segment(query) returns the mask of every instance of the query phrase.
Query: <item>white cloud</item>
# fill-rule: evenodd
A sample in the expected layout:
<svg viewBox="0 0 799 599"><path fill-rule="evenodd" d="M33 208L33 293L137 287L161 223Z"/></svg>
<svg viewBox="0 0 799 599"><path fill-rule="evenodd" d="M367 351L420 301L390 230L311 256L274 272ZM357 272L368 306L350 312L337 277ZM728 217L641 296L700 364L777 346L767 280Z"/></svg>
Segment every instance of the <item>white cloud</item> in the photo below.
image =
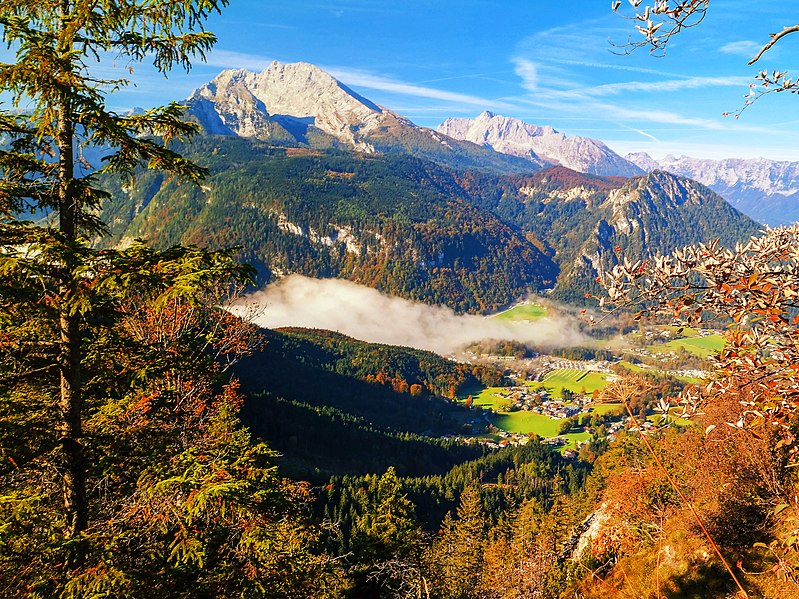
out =
<svg viewBox="0 0 799 599"><path fill-rule="evenodd" d="M447 91L405 82L364 71L339 67L324 67L329 73L347 85L396 93L408 96L420 97L476 106L484 108L494 108L515 109L515 106L504 101Z"/></svg>
<svg viewBox="0 0 799 599"><path fill-rule="evenodd" d="M726 43L719 48L719 52L727 54L740 55L749 58L754 57L760 49L762 45L750 40L743 40Z"/></svg>
<svg viewBox="0 0 799 599"><path fill-rule="evenodd" d="M632 130L637 133L655 142L659 141L655 136L642 130L633 128Z"/></svg>
<svg viewBox="0 0 799 599"><path fill-rule="evenodd" d="M552 63L563 65L579 66L594 69L601 69L657 75L658 76L668 76L679 77L684 75L676 72L672 72L656 69L626 65L619 62L604 63L600 62L585 60L573 60L560 58L556 56L549 56L547 60ZM623 57L618 57L620 61Z"/></svg>
<svg viewBox="0 0 799 599"><path fill-rule="evenodd" d="M746 87L752 80L747 76L699 76L628 64L629 57L615 56L608 52L610 39L619 34L619 29L604 25L604 19L576 23L539 32L521 41L510 59L522 81L521 87L530 93L510 100L522 105L533 106L549 113L556 111L559 115L572 114L579 118L590 116L595 120L615 120L619 127L634 131L654 142L658 139L644 130L656 125L673 125L677 131L728 131L731 125L721 117L722 107L714 115L693 111L689 98L724 88ZM639 73L651 76L620 82L620 75L611 83L593 85L598 70ZM735 124L736 131L765 133L765 129Z"/></svg>
<svg viewBox="0 0 799 599"><path fill-rule="evenodd" d="M509 322L473 315L458 315L445 306L432 306L386 295L374 289L343 280L329 279L314 279L296 275L291 275L243 299L244 306L256 306L254 322L258 325L273 328L292 326L333 330L364 341L414 347L431 351L447 356L457 352L472 342L488 339L504 339L530 343L543 348L561 347L585 343L585 338L576 330L573 319L547 318L534 322Z"/></svg>
<svg viewBox="0 0 799 599"><path fill-rule="evenodd" d="M544 108L552 108L553 102L558 101L558 108L560 112L582 115L596 115L597 120L617 119L623 121L632 121L639 125L643 123L661 123L694 127L707 130L727 130L728 126L721 121L682 115L671 111L646 108L629 107L619 104L597 101L579 91L541 90L533 97L517 98L517 102ZM751 131L762 131L755 128L747 128ZM743 126L738 128L743 131Z"/></svg>
<svg viewBox="0 0 799 599"><path fill-rule="evenodd" d="M513 61L515 65L515 72L522 80L522 87L532 92L536 91L538 86L538 70L535 64L529 60L521 58L515 58Z"/></svg>
<svg viewBox="0 0 799 599"><path fill-rule="evenodd" d="M650 93L655 92L671 92L689 89L698 89L702 88L744 86L748 85L752 80L747 77L732 76L728 77L694 77L683 79L674 79L648 82L640 81L631 81L600 85L583 89L582 93L592 96L616 95L621 93L640 92Z"/></svg>

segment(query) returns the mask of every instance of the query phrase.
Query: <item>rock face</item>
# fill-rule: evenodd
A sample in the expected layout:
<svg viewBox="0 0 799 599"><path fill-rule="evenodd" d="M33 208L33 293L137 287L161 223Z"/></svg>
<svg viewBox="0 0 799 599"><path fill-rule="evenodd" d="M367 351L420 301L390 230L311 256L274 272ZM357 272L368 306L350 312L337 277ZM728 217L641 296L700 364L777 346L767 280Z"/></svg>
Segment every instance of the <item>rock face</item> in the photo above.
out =
<svg viewBox="0 0 799 599"><path fill-rule="evenodd" d="M490 112L484 112L474 119L448 119L438 127L437 131L454 138L473 142L496 151L537 161L541 160L554 164L558 164L580 172L609 176L634 176L642 174L644 171L608 148L604 143L593 139L580 137L568 137L549 126L537 126L517 119L496 115Z"/></svg>
<svg viewBox="0 0 799 599"><path fill-rule="evenodd" d="M725 198L736 208L759 222L773 226L799 221L799 162L781 162L764 159L729 159L717 160L667 156L657 162L645 153L629 154L627 159L648 171L663 170L694 179L706 185Z"/></svg>
<svg viewBox="0 0 799 599"><path fill-rule="evenodd" d="M503 172L530 172L546 165L543 161L504 155L471 143L457 140L416 125L404 117L361 96L318 67L307 63L286 64L274 62L260 74L244 70L225 70L210 82L197 89L187 100L190 112L208 134L231 135L262 140L283 145L303 145L317 147L337 146L367 153L405 153L457 168L478 168Z"/></svg>
<svg viewBox="0 0 799 599"><path fill-rule="evenodd" d="M312 126L359 150L371 151L372 147L360 140L364 134L380 127L388 115L383 109L360 96L317 67L307 63L283 64L274 61L264 72L258 73L241 70L225 70L212 81L197 89L189 99L192 110L209 133L238 135L244 137L271 137L279 127L290 133L297 133Z"/></svg>

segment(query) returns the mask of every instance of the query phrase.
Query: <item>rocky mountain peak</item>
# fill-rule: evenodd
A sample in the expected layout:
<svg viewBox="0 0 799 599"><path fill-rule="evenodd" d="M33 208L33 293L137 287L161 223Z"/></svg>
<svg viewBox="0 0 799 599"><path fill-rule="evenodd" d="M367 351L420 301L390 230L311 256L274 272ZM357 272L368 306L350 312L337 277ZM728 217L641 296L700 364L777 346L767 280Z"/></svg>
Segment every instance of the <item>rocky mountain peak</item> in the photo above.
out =
<svg viewBox="0 0 799 599"><path fill-rule="evenodd" d="M276 123L285 128L314 127L360 150L371 151L371 146L357 138L356 130L362 133L380 126L384 109L357 94L320 68L308 63L283 64L275 61L261 73L238 69L224 70L210 82L197 89L188 99L192 111L210 133L233 134L245 137L264 137L272 133Z"/></svg>
<svg viewBox="0 0 799 599"><path fill-rule="evenodd" d="M273 62L261 73L244 70L226 70L194 92L187 101L191 113L209 134L247 137L267 141L278 145L328 148L332 146L345 147L368 153L406 153L454 168L474 168L516 173L531 172L546 164L533 156L524 159L495 152L479 145L455 139L416 125L406 118L366 99L317 66L307 63L288 64Z"/></svg>
<svg viewBox="0 0 799 599"><path fill-rule="evenodd" d="M661 168L660 164L645 152L639 152L635 153L626 154L625 159L640 167L643 170L647 172L660 169Z"/></svg>
<svg viewBox="0 0 799 599"><path fill-rule="evenodd" d="M515 118L498 115L485 111L473 119L448 119L438 127L437 131L455 138L476 143L500 152L534 160L540 159L550 163L562 165L577 171L591 174L629 176L640 175L643 171L611 150L602 142L588 138L566 136L550 126L538 126Z"/></svg>

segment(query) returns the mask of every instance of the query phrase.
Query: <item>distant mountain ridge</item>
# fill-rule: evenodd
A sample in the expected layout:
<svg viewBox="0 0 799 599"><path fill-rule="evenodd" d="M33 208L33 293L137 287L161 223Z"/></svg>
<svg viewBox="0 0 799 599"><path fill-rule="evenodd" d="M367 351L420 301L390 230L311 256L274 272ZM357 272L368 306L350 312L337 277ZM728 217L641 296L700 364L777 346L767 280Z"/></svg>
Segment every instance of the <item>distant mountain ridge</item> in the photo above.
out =
<svg viewBox="0 0 799 599"><path fill-rule="evenodd" d="M345 278L395 295L432 304L445 304L458 311L491 312L529 293L554 287L558 269L549 255L491 212L476 207L469 193L459 186L451 170L402 154L369 154L273 147L257 140L234 137L200 136L183 150L191 159L208 165L212 173L201 188L182 186L151 172L141 172L135 188L113 188L116 201L109 203L103 216L112 229L111 243L125 243L134 238L146 238L161 248L180 243L217 247L241 247L240 258L258 268L261 283L293 273L319 278Z"/></svg>
<svg viewBox="0 0 799 599"><path fill-rule="evenodd" d="M626 158L646 171L663 170L693 179L706 185L726 199L736 208L759 222L773 226L799 221L799 162L775 161L762 158L752 159L698 159L685 156L675 157L670 155L661 160L655 160L645 153L628 154Z"/></svg>
<svg viewBox="0 0 799 599"><path fill-rule="evenodd" d="M599 293L596 277L612 268L624 255L633 260L646 258L658 253L667 253L684 246L719 238L727 246L756 234L762 227L731 206L721 197L700 183L662 171L628 179L581 174L562 167L553 167L528 176L510 176L502 183L503 193L481 194L479 205L493 212L503 220L518 227L525 235L544 240L555 250L553 257L561 271L553 294L557 299L580 304L586 292Z"/></svg>
<svg viewBox="0 0 799 599"><path fill-rule="evenodd" d="M308 63L285 64L274 62L260 74L244 70L226 70L196 90L187 100L189 111L207 133L252 138L282 145L302 145L315 148L335 147L369 153L405 153L454 168L479 168L501 172L530 172L547 165L544 161L501 154L471 143L457 140L416 125L406 118L359 95L318 67Z"/></svg>
<svg viewBox="0 0 799 599"><path fill-rule="evenodd" d="M518 119L502 116L486 111L473 119L453 118L448 119L438 126L436 130L453 138L472 142L502 153L523 157L536 162L545 161L551 164L565 166L573 170L590 174L627 177L640 175L645 172L636 165L617 154L600 141L589 138L574 136L569 137L555 130L550 126L537 126Z"/></svg>

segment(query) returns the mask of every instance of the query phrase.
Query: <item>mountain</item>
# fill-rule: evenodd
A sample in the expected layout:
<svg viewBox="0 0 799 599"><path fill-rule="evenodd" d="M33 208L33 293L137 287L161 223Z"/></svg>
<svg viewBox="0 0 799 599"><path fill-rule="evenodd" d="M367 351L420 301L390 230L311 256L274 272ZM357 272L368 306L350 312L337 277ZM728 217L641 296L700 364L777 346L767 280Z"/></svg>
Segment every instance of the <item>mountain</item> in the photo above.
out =
<svg viewBox="0 0 799 599"><path fill-rule="evenodd" d="M635 259L716 238L729 246L756 233L760 227L702 184L661 171L630 179L581 174L561 166L526 175L452 170L403 154L379 154L284 147L236 136L202 136L180 149L190 158L208 165L211 175L201 188L182 185L151 172L141 171L134 187L111 187L114 198L102 215L114 234L111 244L144 237L161 248L177 243L223 247L240 246L240 258L258 268L261 283L292 273L315 277L341 277L405 298L449 306L459 311L490 312L530 293L554 287L556 298L577 303L585 302L585 293L596 291L596 275L613 266L621 253Z"/></svg>
<svg viewBox="0 0 799 599"><path fill-rule="evenodd" d="M207 165L212 173L201 188L181 185L151 172L141 171L134 187L111 187L116 201L110 202L102 216L112 229L111 244L141 237L162 248L178 243L219 247L240 246L240 258L259 269L261 283L293 272L314 277L343 277L405 298L446 305L460 311L490 312L532 292L552 287L559 269L544 251L488 210L479 208L448 169L402 154L371 154L275 147L265 142L237 137L205 136L180 149L190 158Z"/></svg>
<svg viewBox="0 0 799 599"><path fill-rule="evenodd" d="M718 239L727 247L760 231L758 224L732 207L721 197L700 183L661 171L630 179L586 175L561 167L553 167L525 177L508 177L501 183L502 193L478 195L481 207L491 210L504 221L516 226L529 238L541 239L554 249L553 258L561 270L553 297L578 304L584 300L585 292L599 292L595 278L612 267L623 255L635 260L642 260L656 253L665 253L686 245Z"/></svg>
<svg viewBox="0 0 799 599"><path fill-rule="evenodd" d="M736 208L759 222L773 226L799 221L799 162L775 161L762 158L752 159L728 159L718 160L668 156L657 162L645 153L629 154L626 158L646 171L663 170L694 179L706 185L725 198Z"/></svg>
<svg viewBox="0 0 799 599"><path fill-rule="evenodd" d="M359 95L318 67L307 63L286 64L274 62L260 74L244 70L226 70L194 92L187 101L190 113L209 134L254 138L280 145L319 148L339 147L366 153L405 153L456 168L478 168L503 172L531 172L545 165L543 161L532 159L527 160L494 152L475 144L458 140L414 124L410 120Z"/></svg>
<svg viewBox="0 0 799 599"><path fill-rule="evenodd" d="M485 111L473 119L448 119L437 128L437 132L458 139L472 142L502 153L526 158L538 164L542 161L590 174L617 176L634 176L643 174L643 170L614 152L600 141L582 137L568 137L549 126L538 126L516 119L498 115Z"/></svg>
<svg viewBox="0 0 799 599"><path fill-rule="evenodd" d="M162 248L178 243L240 248L239 258L257 267L260 284L292 273L321 278L345 278L395 295L468 312L489 313L530 293L553 289L557 298L580 303L596 288L596 275L613 266L621 253L634 259L719 237L726 244L749 238L759 227L701 184L660 171L632 178L580 173L563 166L537 168L544 158L568 161L586 171L636 173L640 170L592 139L568 138L552 130L485 113L473 121L447 121L445 129L457 135L479 137L481 143L521 154L512 156L415 125L403 117L366 100L314 65L273 63L264 72L224 71L189 98L190 111L207 133L175 149L208 166L211 174L201 188L186 186L152 172L140 170L134 186L108 182L114 199L100 215L112 230L111 245L142 237ZM536 142L541 152L524 147Z"/></svg>

